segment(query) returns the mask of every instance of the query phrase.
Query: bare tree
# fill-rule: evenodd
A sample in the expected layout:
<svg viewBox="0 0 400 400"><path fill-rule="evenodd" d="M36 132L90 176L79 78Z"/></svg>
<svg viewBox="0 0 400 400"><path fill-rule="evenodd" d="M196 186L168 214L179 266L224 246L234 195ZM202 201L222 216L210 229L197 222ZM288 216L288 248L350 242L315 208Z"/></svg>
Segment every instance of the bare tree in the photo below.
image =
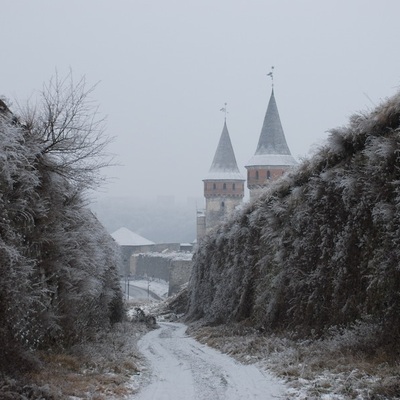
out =
<svg viewBox="0 0 400 400"><path fill-rule="evenodd" d="M84 76L75 82L71 70L65 78L60 78L57 72L42 89L39 99L35 105L28 104L21 113L21 123L33 134L38 137L41 144L41 155L48 155L42 159L46 162L46 168L59 174L76 184L79 188L84 189L97 187L104 179L100 173L102 168L112 165L113 157L105 150L113 138L105 134L105 117L100 116L98 104L90 97L97 85L88 87Z"/></svg>

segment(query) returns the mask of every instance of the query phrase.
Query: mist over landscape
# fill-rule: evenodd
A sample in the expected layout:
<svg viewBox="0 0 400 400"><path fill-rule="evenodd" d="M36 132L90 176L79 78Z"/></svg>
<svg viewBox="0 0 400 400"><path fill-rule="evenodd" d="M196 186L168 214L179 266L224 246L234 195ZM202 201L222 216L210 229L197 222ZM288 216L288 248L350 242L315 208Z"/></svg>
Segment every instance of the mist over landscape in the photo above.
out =
<svg viewBox="0 0 400 400"><path fill-rule="evenodd" d="M100 198L91 204L91 209L110 233L114 232L121 227L125 227L138 234L156 243L192 243L196 238L196 213L197 209L203 209L203 199L188 199L184 201L177 200L173 197L162 197L147 200L138 198L125 196L127 197L106 197ZM201 203L201 207L197 206Z"/></svg>
<svg viewBox="0 0 400 400"><path fill-rule="evenodd" d="M0 400L216 400L400 400L400 75L399 28L400 2L396 0L146 0L68 0L14 0L1 3L0 133Z"/></svg>

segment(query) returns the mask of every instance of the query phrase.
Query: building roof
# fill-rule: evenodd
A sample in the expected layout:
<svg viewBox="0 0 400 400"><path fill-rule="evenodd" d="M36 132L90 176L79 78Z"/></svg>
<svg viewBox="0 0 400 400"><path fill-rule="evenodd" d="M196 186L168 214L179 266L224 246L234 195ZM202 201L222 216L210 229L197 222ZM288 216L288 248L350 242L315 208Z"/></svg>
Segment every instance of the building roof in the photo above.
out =
<svg viewBox="0 0 400 400"><path fill-rule="evenodd" d="M265 116L257 147L255 154L246 166L265 165L293 165L298 164L292 156L286 141L279 114L274 94L273 88Z"/></svg>
<svg viewBox="0 0 400 400"><path fill-rule="evenodd" d="M208 174L205 180L244 180L244 179L239 170L236 160L227 126L225 119L223 128L213 161Z"/></svg>
<svg viewBox="0 0 400 400"><path fill-rule="evenodd" d="M122 246L131 246L150 245L155 243L135 233L124 227L121 227L116 231L111 234L111 235L118 244Z"/></svg>

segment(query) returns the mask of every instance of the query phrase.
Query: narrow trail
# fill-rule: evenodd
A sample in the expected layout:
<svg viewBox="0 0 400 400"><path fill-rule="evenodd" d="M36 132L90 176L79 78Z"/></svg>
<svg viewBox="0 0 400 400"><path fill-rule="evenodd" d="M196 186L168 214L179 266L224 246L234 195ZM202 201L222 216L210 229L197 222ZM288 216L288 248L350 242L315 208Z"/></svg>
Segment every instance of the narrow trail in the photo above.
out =
<svg viewBox="0 0 400 400"><path fill-rule="evenodd" d="M283 398L284 386L278 380L253 366L240 364L230 357L196 341L185 334L186 326L179 323L160 323L160 329L149 332L138 343L139 349L149 362L150 366L150 383L139 392L134 398L140 400L230 400L259 399L266 400Z"/></svg>

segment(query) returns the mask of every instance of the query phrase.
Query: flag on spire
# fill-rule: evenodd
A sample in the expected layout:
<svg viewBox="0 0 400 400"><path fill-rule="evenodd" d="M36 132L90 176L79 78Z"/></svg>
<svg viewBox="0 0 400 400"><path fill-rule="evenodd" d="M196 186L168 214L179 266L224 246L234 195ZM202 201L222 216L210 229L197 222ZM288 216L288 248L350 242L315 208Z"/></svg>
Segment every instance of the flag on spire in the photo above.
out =
<svg viewBox="0 0 400 400"><path fill-rule="evenodd" d="M227 109L227 103L224 103L224 107L221 108L220 111L224 112L225 116L225 120L226 120L227 112L228 114Z"/></svg>

